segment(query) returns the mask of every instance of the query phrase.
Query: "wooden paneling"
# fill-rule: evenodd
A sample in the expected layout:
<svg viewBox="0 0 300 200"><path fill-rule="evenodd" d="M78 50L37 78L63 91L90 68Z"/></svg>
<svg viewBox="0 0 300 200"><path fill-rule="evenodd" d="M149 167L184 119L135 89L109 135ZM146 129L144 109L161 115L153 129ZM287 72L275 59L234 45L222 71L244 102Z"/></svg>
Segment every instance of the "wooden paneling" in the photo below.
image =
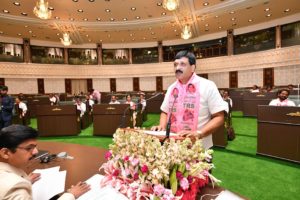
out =
<svg viewBox="0 0 300 200"><path fill-rule="evenodd" d="M91 79L87 79L87 90L90 91L91 91L92 88L93 90L93 80Z"/></svg>
<svg viewBox="0 0 300 200"><path fill-rule="evenodd" d="M162 76L157 76L156 79L156 91L161 91L159 92L163 91L163 80Z"/></svg>
<svg viewBox="0 0 300 200"><path fill-rule="evenodd" d="M72 92L72 85L71 87L72 83L71 85L71 79L65 79L65 92L69 94L73 93Z"/></svg>
<svg viewBox="0 0 300 200"><path fill-rule="evenodd" d="M3 85L5 85L5 79L4 78L0 78L0 86Z"/></svg>
<svg viewBox="0 0 300 200"><path fill-rule="evenodd" d="M44 79L37 79L38 91L39 94L44 94L45 93L44 84Z"/></svg>
<svg viewBox="0 0 300 200"><path fill-rule="evenodd" d="M233 72L229 72L229 87L232 88L238 88L238 72L236 71L231 71Z"/></svg>
<svg viewBox="0 0 300 200"><path fill-rule="evenodd" d="M110 78L110 88L111 92L116 92L116 79L114 78Z"/></svg>
<svg viewBox="0 0 300 200"><path fill-rule="evenodd" d="M134 77L133 80L133 90L135 91L139 91L140 90L139 79L138 77Z"/></svg>
<svg viewBox="0 0 300 200"><path fill-rule="evenodd" d="M208 78L208 74L206 73L202 74L196 74L199 76L203 78L209 79Z"/></svg>
<svg viewBox="0 0 300 200"><path fill-rule="evenodd" d="M274 68L264 68L263 74L264 86L274 86Z"/></svg>

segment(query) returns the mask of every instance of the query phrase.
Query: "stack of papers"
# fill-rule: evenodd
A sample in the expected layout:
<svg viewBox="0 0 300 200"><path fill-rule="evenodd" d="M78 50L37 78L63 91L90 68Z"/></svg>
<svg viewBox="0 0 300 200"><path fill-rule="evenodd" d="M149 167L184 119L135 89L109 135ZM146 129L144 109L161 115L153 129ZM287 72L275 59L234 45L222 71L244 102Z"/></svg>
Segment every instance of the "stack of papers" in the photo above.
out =
<svg viewBox="0 0 300 200"><path fill-rule="evenodd" d="M166 136L166 131L156 131L144 130L146 131L142 131L146 134L157 136ZM174 137L179 136L175 133L170 133L170 137Z"/></svg>
<svg viewBox="0 0 300 200"><path fill-rule="evenodd" d="M60 167L59 166L55 167L46 169L37 169L32 172L35 173L40 173L41 175L39 180L35 182L32 186L33 200L48 200L52 197L56 195L65 191L65 189L66 171L59 171Z"/></svg>

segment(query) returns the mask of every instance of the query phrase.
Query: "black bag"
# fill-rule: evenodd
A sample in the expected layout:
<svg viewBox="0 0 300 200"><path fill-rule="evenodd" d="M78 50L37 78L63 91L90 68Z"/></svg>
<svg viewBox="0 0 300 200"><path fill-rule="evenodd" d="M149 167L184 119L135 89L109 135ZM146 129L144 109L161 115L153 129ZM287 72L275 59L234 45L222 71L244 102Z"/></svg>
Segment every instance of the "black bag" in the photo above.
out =
<svg viewBox="0 0 300 200"><path fill-rule="evenodd" d="M232 126L229 126L227 129L227 137L229 141L231 141L235 139L235 134L234 130Z"/></svg>

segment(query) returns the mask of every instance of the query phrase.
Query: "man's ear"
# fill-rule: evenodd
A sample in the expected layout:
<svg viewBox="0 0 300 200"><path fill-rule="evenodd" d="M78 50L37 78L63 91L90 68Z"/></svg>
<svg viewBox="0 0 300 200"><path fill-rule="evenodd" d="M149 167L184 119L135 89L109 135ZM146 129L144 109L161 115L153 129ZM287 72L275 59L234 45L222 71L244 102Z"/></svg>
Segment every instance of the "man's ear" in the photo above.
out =
<svg viewBox="0 0 300 200"><path fill-rule="evenodd" d="M0 151L0 158L2 158L6 160L9 158L9 151L10 153L9 149L5 148L1 148Z"/></svg>
<svg viewBox="0 0 300 200"><path fill-rule="evenodd" d="M194 71L195 73L196 66L194 63L193 65L191 65L193 73Z"/></svg>

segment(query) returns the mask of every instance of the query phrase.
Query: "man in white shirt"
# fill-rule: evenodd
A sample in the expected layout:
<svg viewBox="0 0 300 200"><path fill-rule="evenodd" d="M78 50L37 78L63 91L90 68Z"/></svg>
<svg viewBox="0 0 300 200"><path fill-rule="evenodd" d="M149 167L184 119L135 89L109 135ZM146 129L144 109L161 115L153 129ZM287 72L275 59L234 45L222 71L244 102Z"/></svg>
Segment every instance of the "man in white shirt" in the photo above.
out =
<svg viewBox="0 0 300 200"><path fill-rule="evenodd" d="M80 113L80 117L81 119L86 111L86 104L81 101L80 97L75 97L75 104L77 107L77 109Z"/></svg>
<svg viewBox="0 0 300 200"><path fill-rule="evenodd" d="M109 104L120 104L120 103L117 99L115 95L112 95L111 98L111 102L110 100Z"/></svg>
<svg viewBox="0 0 300 200"><path fill-rule="evenodd" d="M288 97L290 93L291 92L287 89L282 89L280 90L279 90L277 94L278 96L278 98L277 99L273 99L269 104L269 105L274 106L296 106L294 102L288 99Z"/></svg>
<svg viewBox="0 0 300 200"><path fill-rule="evenodd" d="M26 125L26 118L25 118L28 108L27 110L27 105L22 101L21 100L18 96L15 100L15 103L17 107L16 110L17 108L16 113L20 116L18 117L22 120L22 124L25 125Z"/></svg>
<svg viewBox="0 0 300 200"><path fill-rule="evenodd" d="M21 199L24 200L32 200L32 185L36 181L40 179L40 174L31 174L27 175L22 169L24 166L28 165L30 160L38 153L37 146L37 140L38 134L36 130L32 128L21 125L13 125L3 128L0 132L0 199L13 200ZM85 183L79 182L73 187L68 190L68 192L63 194L58 200L74 200L89 190L90 186Z"/></svg>
<svg viewBox="0 0 300 200"><path fill-rule="evenodd" d="M174 67L175 75L178 80L169 87L162 105L161 108L160 125L152 127L152 130L165 130L167 126L168 120L173 115L176 110L185 110L183 115L178 112L179 115L175 116L175 120L180 121L180 125L177 121L177 132L180 137L189 137L199 139L203 139L203 145L206 150L213 146L212 139L212 133L224 124L224 111L228 110L227 102L224 102L216 86L213 82L198 76L195 74L196 64L196 59L193 53L186 51L181 51L175 56ZM192 95L189 91L187 87L189 84L193 84L195 88ZM180 90L176 95L172 93L176 89ZM189 117L185 118L184 115L185 113L189 113ZM185 128L187 123L193 124ZM179 109L172 105L177 104ZM193 103L189 103L190 100Z"/></svg>

